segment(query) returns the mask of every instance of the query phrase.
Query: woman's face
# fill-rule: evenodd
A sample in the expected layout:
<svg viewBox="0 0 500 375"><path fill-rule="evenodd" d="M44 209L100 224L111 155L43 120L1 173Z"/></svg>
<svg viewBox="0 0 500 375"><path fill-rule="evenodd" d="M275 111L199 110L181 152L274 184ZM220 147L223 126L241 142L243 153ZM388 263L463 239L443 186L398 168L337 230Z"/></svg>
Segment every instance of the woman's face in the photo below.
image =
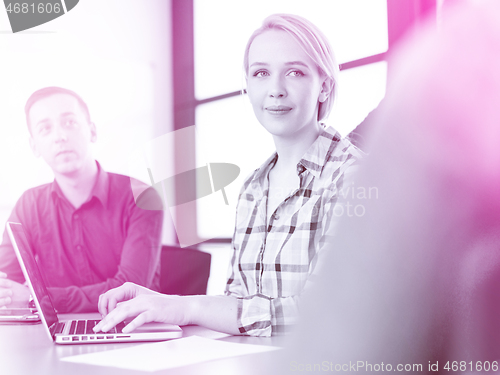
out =
<svg viewBox="0 0 500 375"><path fill-rule="evenodd" d="M273 29L258 35L251 44L248 56L248 65L247 90L255 114L260 123L273 135L283 137L299 137L306 132L316 128L319 101L326 100L326 95L323 91L325 79L321 77L315 64L294 39L285 31Z"/></svg>

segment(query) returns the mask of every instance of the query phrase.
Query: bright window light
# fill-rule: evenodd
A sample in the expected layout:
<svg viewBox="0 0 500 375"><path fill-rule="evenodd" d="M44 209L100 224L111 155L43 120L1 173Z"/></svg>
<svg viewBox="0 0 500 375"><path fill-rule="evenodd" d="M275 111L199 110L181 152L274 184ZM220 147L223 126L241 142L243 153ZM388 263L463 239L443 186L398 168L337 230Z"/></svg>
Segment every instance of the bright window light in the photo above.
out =
<svg viewBox="0 0 500 375"><path fill-rule="evenodd" d="M257 0L194 0L194 34L196 98L202 99L243 89L243 57L245 45L252 32L260 26L264 18L274 13L290 13L303 16L318 26L330 40L339 64L384 52L388 49L387 26L387 13L386 0Z"/></svg>

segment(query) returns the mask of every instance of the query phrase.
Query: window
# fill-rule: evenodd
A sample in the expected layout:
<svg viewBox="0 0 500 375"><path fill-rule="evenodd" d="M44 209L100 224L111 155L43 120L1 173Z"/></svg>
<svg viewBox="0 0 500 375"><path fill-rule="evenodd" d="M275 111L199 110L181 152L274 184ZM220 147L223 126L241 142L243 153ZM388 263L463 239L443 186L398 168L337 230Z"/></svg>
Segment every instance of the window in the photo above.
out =
<svg viewBox="0 0 500 375"><path fill-rule="evenodd" d="M272 13L289 13L301 15L317 25L329 38L341 69L337 102L327 122L346 137L376 107L385 94L387 67L385 56L391 45L417 17L425 12L434 0L315 0L311 1L295 0L242 0L237 2L229 0L173 0L173 16L179 26L179 30L174 26L174 46L181 33L184 44L173 50L184 55L182 71L186 73L186 65L191 64L192 77L184 77L174 88L174 102L179 92L180 101L173 107L192 113L183 117L189 122L175 121L176 129L195 124L197 130L195 159L197 167L208 162L226 162L238 165L241 170L239 177L225 189L231 208L216 210L202 198L197 201L196 210L187 216L198 218L195 225L191 222L194 234L202 239L217 237L228 240L232 235L234 227L234 214L239 190L245 177L261 164L274 150L272 139L262 128L254 116L248 98L242 92L245 86L242 62L246 42L253 31L260 26L263 19ZM174 60L174 78L178 71ZM191 39L192 45L186 44Z"/></svg>

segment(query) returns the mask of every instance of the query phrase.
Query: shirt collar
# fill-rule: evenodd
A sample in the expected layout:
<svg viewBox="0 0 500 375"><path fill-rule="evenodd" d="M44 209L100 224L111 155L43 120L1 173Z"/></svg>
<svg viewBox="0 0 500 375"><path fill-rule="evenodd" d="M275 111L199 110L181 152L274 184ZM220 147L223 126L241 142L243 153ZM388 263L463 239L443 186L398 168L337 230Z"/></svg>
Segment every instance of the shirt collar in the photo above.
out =
<svg viewBox="0 0 500 375"><path fill-rule="evenodd" d="M263 181L268 178L267 177L268 173L274 166L277 160L278 156L277 152L274 152L262 165L256 172L253 178L253 182L258 182L260 186L264 186Z"/></svg>
<svg viewBox="0 0 500 375"><path fill-rule="evenodd" d="M99 163L96 161L98 172L96 182L87 201L88 203L95 196L102 204L106 209L108 204L109 181L109 177L107 172L103 170ZM56 197L60 199L66 199L55 178L51 185L50 190L51 195L53 199Z"/></svg>
<svg viewBox="0 0 500 375"><path fill-rule="evenodd" d="M297 165L298 175L307 169L312 174L316 177L320 177L326 163L341 140L341 136L336 130L331 127L320 126L320 133L318 137L308 149Z"/></svg>
<svg viewBox="0 0 500 375"><path fill-rule="evenodd" d="M307 170L316 177L320 176L326 163L341 140L341 136L336 130L331 127L325 127L321 124L319 136L308 149L297 165L297 173L300 174ZM254 184L255 190L261 187L267 186L267 176L269 172L276 163L278 156L276 152L268 158L256 172L251 183Z"/></svg>
<svg viewBox="0 0 500 375"><path fill-rule="evenodd" d="M268 181L267 177L269 172L274 166L276 162L278 157L277 152L274 152L262 165L259 169L257 169L251 181L253 193L256 199L258 200L262 198L265 190L267 190L268 185Z"/></svg>

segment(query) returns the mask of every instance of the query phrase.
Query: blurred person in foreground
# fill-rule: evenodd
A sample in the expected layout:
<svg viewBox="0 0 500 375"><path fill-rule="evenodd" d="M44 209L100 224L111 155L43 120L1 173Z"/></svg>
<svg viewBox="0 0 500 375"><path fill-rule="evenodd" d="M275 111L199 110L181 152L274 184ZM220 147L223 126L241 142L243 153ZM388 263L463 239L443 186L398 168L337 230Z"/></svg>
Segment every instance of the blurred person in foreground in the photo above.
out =
<svg viewBox="0 0 500 375"><path fill-rule="evenodd" d="M354 181L356 187L378 187L378 199L351 201L365 206L365 215L346 218L338 227L337 251L328 253L320 279L312 293L304 297L305 310L300 327L289 348L274 364L273 374L305 371L360 372L394 371L413 372L472 373L498 370L500 354L500 6L498 1L486 2L465 2L445 10L440 28L429 26L410 37L394 57L386 98L381 106L371 139L370 154L363 162Z"/></svg>

